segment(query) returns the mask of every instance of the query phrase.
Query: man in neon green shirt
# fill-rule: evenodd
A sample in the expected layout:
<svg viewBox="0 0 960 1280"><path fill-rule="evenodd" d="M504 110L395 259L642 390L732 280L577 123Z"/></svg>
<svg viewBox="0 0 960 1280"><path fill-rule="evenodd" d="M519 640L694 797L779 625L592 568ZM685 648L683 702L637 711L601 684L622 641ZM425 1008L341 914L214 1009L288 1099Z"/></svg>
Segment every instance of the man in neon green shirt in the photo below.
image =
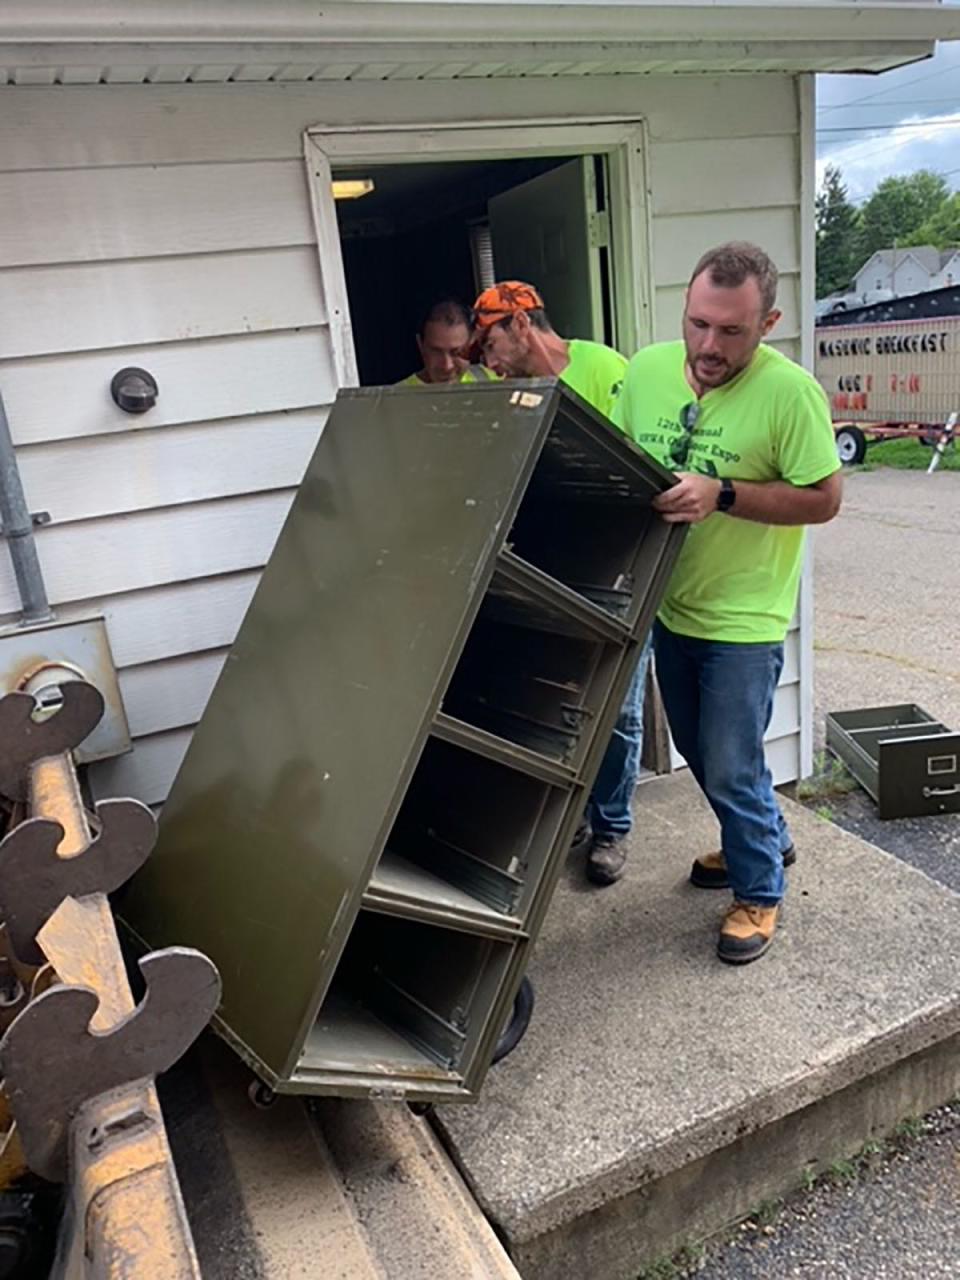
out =
<svg viewBox="0 0 960 1280"><path fill-rule="evenodd" d="M657 676L673 736L720 822L722 850L695 860L690 879L699 888L732 888L734 900L721 925L717 954L728 963L748 963L763 954L773 939L785 886L783 868L794 860L794 850L774 793L763 745L783 660L783 642L796 605L806 526L834 518L842 501L838 461L827 400L810 374L762 342L781 317L776 308L777 269L765 252L753 245L733 242L706 253L692 272L683 315L683 341L657 344L640 351L629 364L614 418L636 443L679 473L679 483L653 502L665 520L691 525L654 628Z"/></svg>
<svg viewBox="0 0 960 1280"><path fill-rule="evenodd" d="M531 285L518 281L503 281L480 293L474 306L473 317L486 364L502 377L558 377L607 418L611 418L614 402L619 392L627 362L621 354L606 345L588 340L562 338L552 329L540 293Z"/></svg>
<svg viewBox="0 0 960 1280"><path fill-rule="evenodd" d="M444 299L432 305L421 324L417 334L417 345L423 363L420 371L411 374L400 383L404 386L420 386L458 382L464 384L496 379L497 375L490 369L482 365L470 363L471 319L468 309L458 300Z"/></svg>
<svg viewBox="0 0 960 1280"><path fill-rule="evenodd" d="M475 331L488 364L503 376L557 377L607 418L611 418L627 364L623 356L611 348L593 341L563 339L551 326L538 290L521 281L503 281L484 291L474 304ZM638 657L637 666L590 797L585 817L573 846L586 855L586 874L594 884L605 886L619 881L625 869L627 841L632 825L632 801L638 778L642 748L643 700L651 647L649 637Z"/></svg>

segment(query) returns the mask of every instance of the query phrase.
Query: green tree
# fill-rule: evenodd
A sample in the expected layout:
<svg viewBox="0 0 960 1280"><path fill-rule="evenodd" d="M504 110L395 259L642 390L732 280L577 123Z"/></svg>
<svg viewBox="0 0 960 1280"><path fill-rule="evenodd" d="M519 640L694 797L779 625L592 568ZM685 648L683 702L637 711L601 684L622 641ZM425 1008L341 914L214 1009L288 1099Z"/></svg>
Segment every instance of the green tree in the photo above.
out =
<svg viewBox="0 0 960 1280"><path fill-rule="evenodd" d="M910 242L919 228L933 218L949 197L949 186L941 175L929 170L919 170L908 176L888 178L881 182L861 208L861 257L864 261L877 250L890 248Z"/></svg>
<svg viewBox="0 0 960 1280"><path fill-rule="evenodd" d="M827 165L821 188L816 197L816 296L820 298L847 287L860 264L859 212L850 201L839 168Z"/></svg>
<svg viewBox="0 0 960 1280"><path fill-rule="evenodd" d="M906 243L916 245L933 245L941 249L945 249L960 246L960 192L956 192L943 202L933 216L923 223Z"/></svg>

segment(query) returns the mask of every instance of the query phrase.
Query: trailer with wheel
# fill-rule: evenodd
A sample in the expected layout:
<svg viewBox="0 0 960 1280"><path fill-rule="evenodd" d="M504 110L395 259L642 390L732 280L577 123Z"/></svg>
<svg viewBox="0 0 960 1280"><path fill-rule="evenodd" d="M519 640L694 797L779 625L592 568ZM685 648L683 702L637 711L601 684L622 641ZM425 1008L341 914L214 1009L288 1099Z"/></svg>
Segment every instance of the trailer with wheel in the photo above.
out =
<svg viewBox="0 0 960 1280"><path fill-rule="evenodd" d="M870 444L893 438L915 438L940 451L952 444L957 411L960 406L960 292L950 288L821 320L815 335L816 375L830 402L840 460L848 466L863 462Z"/></svg>

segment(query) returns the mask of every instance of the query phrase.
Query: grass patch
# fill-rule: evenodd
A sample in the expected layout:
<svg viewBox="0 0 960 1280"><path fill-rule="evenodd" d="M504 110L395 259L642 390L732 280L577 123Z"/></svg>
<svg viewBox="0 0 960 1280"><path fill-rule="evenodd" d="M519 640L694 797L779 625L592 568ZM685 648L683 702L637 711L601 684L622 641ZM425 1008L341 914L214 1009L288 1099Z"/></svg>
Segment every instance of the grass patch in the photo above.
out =
<svg viewBox="0 0 960 1280"><path fill-rule="evenodd" d="M672 1257L661 1257L652 1262L638 1274L637 1280L676 1280L679 1274L679 1270Z"/></svg>
<svg viewBox="0 0 960 1280"><path fill-rule="evenodd" d="M852 1159L839 1159L832 1162L828 1168L827 1173L830 1180L839 1183L850 1183L856 1180L860 1167L859 1157Z"/></svg>
<svg viewBox="0 0 960 1280"><path fill-rule="evenodd" d="M911 1140L921 1137L925 1131L925 1125L922 1117L913 1116L915 1117L908 1117L899 1123L894 1132L894 1138L902 1140L906 1139Z"/></svg>
<svg viewBox="0 0 960 1280"><path fill-rule="evenodd" d="M678 1280L694 1274L701 1268L706 1256L706 1245L699 1241L690 1241L673 1255L664 1255L654 1260L639 1273L637 1280Z"/></svg>
<svg viewBox="0 0 960 1280"><path fill-rule="evenodd" d="M805 1192L809 1192L821 1184L848 1185L854 1183L861 1175L877 1166L880 1162L900 1149L907 1142L920 1136L924 1131L924 1121L918 1118L912 1118L900 1123L891 1135L883 1140L868 1140L849 1158L839 1157L819 1173L814 1165L806 1165L800 1173L799 1186Z"/></svg>
<svg viewBox="0 0 960 1280"><path fill-rule="evenodd" d="M819 751L814 759L814 771L809 778L800 780L796 786L796 797L799 801L809 804L814 801L825 801L843 796L858 788L858 784L843 762L824 751ZM827 817L832 818L832 812L828 812Z"/></svg>
<svg viewBox="0 0 960 1280"><path fill-rule="evenodd" d="M772 1225L777 1221L785 1203L781 1197L764 1201L760 1204L754 1213L750 1215L751 1220L761 1229Z"/></svg>
<svg viewBox="0 0 960 1280"><path fill-rule="evenodd" d="M922 444L916 439L905 438L884 441L869 446L867 457L868 463L871 469L883 466L897 469L926 471L933 455L933 449ZM945 451L939 465L939 471L960 471L960 455L955 442Z"/></svg>

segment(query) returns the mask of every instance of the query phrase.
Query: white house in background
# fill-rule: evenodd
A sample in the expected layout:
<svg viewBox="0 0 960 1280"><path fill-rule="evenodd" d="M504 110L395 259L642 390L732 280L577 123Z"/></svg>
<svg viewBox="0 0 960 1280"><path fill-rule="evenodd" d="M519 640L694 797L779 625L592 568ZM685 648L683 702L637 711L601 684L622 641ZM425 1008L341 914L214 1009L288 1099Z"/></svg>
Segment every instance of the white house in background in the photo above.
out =
<svg viewBox="0 0 960 1280"><path fill-rule="evenodd" d="M931 284L930 289L937 289L960 285L960 247L943 252L941 256L941 269Z"/></svg>
<svg viewBox="0 0 960 1280"><path fill-rule="evenodd" d="M96 789L162 802L207 700L338 388L355 382L379 344L401 340L396 317L408 265L436 273L436 295L472 291L470 245L477 199L522 206L542 258L538 281L551 298L576 246L578 296L590 305L580 336L608 336L625 351L678 334L684 284L699 253L725 238L749 238L767 247L782 269L782 319L773 341L788 354L812 364L814 293L814 73L834 71L876 73L931 55L936 39L960 39L960 10L918 0L901 3L565 3L561 0L316 3L310 0L4 0L0 17L0 380L30 507L52 515L36 537L50 597L61 619L104 613L134 742L132 754L97 767ZM779 781L798 777L813 757L809 582L770 727L770 761ZM161 388L155 407L132 418L111 401L111 377L130 364L149 370ZM16 620L19 599L5 556L0 564L0 624ZM361 198L335 206L331 178L360 179Z"/></svg>
<svg viewBox="0 0 960 1280"><path fill-rule="evenodd" d="M917 246L900 249L888 249L876 251L858 272L855 278L854 294L862 298L880 291L889 291L890 295L897 297L960 284L960 249L951 249L942 251L933 246Z"/></svg>

